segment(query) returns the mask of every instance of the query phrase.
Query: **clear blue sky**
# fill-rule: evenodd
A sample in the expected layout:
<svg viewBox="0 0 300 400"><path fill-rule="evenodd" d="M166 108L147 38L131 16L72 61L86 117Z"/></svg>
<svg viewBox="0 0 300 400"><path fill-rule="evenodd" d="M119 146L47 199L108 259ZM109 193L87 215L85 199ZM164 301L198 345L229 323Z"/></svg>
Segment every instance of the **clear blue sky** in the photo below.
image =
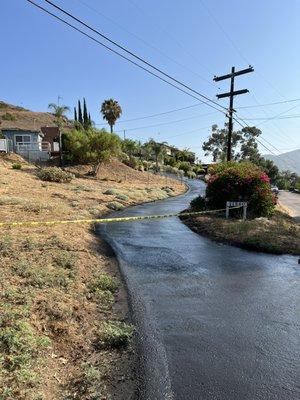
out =
<svg viewBox="0 0 300 400"><path fill-rule="evenodd" d="M243 0L186 0L117 0L110 2L91 0L54 0L55 2L177 78L213 99L216 93L229 90L229 81L213 83L213 76L228 73L233 64L239 69L247 67L250 62L256 72L237 78L236 89L248 88L251 93L235 98L235 108L300 98L300 55L299 48L300 26L299 22L300 4L298 0L279 1ZM98 111L102 100L113 97L118 100L123 110L123 120L141 117L195 104L197 101L145 73L36 9L25 0L2 0L1 5L1 47L2 59L0 65L1 87L0 99L15 104L37 111L46 111L49 102L56 102L58 94L63 98L60 102L73 108L78 98L86 97L93 121L98 124L104 123ZM203 104L193 108L158 117L119 123L116 127L117 132L126 129L127 137L145 141L149 137L193 150L204 160L200 144L208 137L212 123L224 124L224 116ZM263 138L282 152L300 147L300 117L267 121L247 121L252 125L258 125L263 131ZM300 115L300 101L284 104L239 110L240 116L247 118L264 118L279 115ZM42 0L35 0L40 4L47 4ZM227 98L220 103L227 106ZM264 143L276 153L270 144Z"/></svg>

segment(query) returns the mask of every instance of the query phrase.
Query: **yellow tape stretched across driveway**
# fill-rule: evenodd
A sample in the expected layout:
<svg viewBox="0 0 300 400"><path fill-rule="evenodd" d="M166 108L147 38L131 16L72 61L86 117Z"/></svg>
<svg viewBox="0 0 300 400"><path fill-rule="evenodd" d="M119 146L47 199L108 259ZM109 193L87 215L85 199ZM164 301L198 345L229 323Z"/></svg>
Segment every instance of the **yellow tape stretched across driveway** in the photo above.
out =
<svg viewBox="0 0 300 400"><path fill-rule="evenodd" d="M29 227L44 226L55 225L62 224L60 225L75 224L82 224L86 223L90 224L95 223L113 223L120 222L137 221L155 219L159 219L182 216L192 216L210 213L225 211L225 209L218 209L214 210L211 210L195 212L175 213L156 215L137 216L123 217L107 218L89 219L67 220L40 221L28 221L6 222L0 222L0 228L6 228ZM239 206L231 208L241 208Z"/></svg>

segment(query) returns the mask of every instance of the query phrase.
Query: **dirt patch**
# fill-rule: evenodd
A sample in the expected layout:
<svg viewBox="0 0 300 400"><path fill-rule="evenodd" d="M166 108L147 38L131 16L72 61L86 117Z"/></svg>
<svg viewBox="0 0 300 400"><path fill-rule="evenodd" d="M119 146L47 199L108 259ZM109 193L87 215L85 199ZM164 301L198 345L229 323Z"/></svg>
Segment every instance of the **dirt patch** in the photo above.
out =
<svg viewBox="0 0 300 400"><path fill-rule="evenodd" d="M0 377L0 399L56 400L81 399L131 399L135 397L134 367L135 353L130 344L131 328L126 295L115 258L105 243L94 235L91 225L57 225L53 227L42 227L14 229L2 229L0 241L0 284L1 288L0 309L1 314L0 355L1 370ZM131 170L116 161L102 169L100 180L85 175L89 167L80 167L76 178L69 183L43 182L36 177L36 167L25 162L18 156L0 156L0 221L57 220L89 218L103 216L109 212L108 203L117 202L125 206L158 199L184 192L186 188L178 182L169 179L167 183L172 189L166 188L166 179ZM11 165L16 162L23 164L21 170L14 170ZM123 172L124 180L120 177Z"/></svg>

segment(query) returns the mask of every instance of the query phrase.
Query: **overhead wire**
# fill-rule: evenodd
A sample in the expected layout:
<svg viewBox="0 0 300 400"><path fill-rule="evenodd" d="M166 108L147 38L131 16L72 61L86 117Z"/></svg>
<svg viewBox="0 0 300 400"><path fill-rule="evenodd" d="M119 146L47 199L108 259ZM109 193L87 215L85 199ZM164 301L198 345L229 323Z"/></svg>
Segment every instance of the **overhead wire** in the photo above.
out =
<svg viewBox="0 0 300 400"><path fill-rule="evenodd" d="M247 127L251 128L250 127L242 118L234 118L236 117L232 118L243 128ZM257 138L256 137L256 141L263 147L267 150L273 155L277 157L279 155L277 154L276 154L268 147ZM264 138L261 137L261 139L272 147L277 151L279 151L279 149L277 148L269 142ZM282 160L285 164L294 169L296 169L295 165L289 163L284 160ZM244 124L244 125L240 122L241 120ZM294 162L293 159L292 162Z"/></svg>
<svg viewBox="0 0 300 400"><path fill-rule="evenodd" d="M200 92L195 90L189 86L168 74L161 69L155 66L151 63L136 54L122 45L119 44L115 41L111 39L106 35L103 34L80 19L76 17L69 12L58 6L50 0L43 0L47 3L61 12L74 20L101 37L131 56L149 67L150 67L164 76L169 79L189 90L204 99L227 112L227 108L221 105ZM31 3L37 5L31 0L25 0ZM203 103L208 105L211 107L213 106L203 101ZM224 111L219 110L219 111L224 113Z"/></svg>
<svg viewBox="0 0 300 400"><path fill-rule="evenodd" d="M124 128L117 131L114 131L117 133L125 131L134 131L144 129L153 128L155 127L168 125L176 123L183 122L189 120L196 119L214 114L216 114L216 112L211 112L213 113L201 114L203 115L194 116L186 118L173 121L164 122L156 124L145 126L130 128Z"/></svg>
<svg viewBox="0 0 300 400"><path fill-rule="evenodd" d="M195 53L189 51L187 47L188 46L183 45L178 39L178 37L172 34L163 26L158 23L156 19L152 18L151 17L151 22L153 26L155 26L163 33L168 36L174 42L172 43L176 43L178 47L180 47L182 51L183 51L196 62L204 69L205 69L207 73L213 76L214 75L207 66L206 67L203 63L199 63L199 61L198 57L196 57ZM145 10L140 7L137 3L132 0L127 0L131 5L137 9L142 16L146 15L145 14Z"/></svg>
<svg viewBox="0 0 300 400"><path fill-rule="evenodd" d="M109 21L120 29L127 33L148 47L154 50L170 61L193 74L199 78L212 86L214 86L212 82L200 75L200 74L174 59L157 47L148 42L136 34L132 32L114 20L110 17L107 16L102 13L97 9L93 7L81 0L76 0L76 1L100 16L104 18Z"/></svg>
<svg viewBox="0 0 300 400"><path fill-rule="evenodd" d="M92 36L83 31L67 21L38 4L31 0L25 0L41 10L46 13L68 26L77 31L108 50L124 59L153 76L159 79L169 85L197 100L203 104L205 104L221 113L225 114L225 112L200 99L191 93L190 93L178 86L169 81L157 74L141 65L108 46L105 43L101 42Z"/></svg>

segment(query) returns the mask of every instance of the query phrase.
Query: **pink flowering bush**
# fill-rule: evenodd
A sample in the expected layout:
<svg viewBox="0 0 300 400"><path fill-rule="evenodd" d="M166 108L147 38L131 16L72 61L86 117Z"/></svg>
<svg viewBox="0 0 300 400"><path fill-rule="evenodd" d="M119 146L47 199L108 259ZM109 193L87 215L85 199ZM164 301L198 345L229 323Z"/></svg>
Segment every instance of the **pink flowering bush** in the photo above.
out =
<svg viewBox="0 0 300 400"><path fill-rule="evenodd" d="M211 209L225 208L226 201L247 201L249 214L254 217L264 216L268 216L273 213L276 202L271 191L269 177L257 166L249 162L228 162L216 164L209 169L210 176L207 183L206 194L206 199L207 203Z"/></svg>

